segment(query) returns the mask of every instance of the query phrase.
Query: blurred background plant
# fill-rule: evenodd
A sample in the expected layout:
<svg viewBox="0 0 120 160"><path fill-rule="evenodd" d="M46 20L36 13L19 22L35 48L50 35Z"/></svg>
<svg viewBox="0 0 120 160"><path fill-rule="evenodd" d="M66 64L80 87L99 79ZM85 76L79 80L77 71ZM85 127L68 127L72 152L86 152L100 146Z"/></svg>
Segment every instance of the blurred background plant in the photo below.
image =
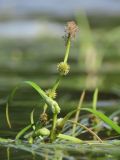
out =
<svg viewBox="0 0 120 160"><path fill-rule="evenodd" d="M83 62L83 66L84 70L86 73L85 85L87 89L94 89L99 86L100 86L101 79L99 74L100 70L100 69L102 65L103 54L98 52L101 52L97 50L95 44L93 35L92 31L93 32L90 28L90 27L86 14L82 11L77 15L77 19L80 27L80 50L79 63L80 65L82 60Z"/></svg>

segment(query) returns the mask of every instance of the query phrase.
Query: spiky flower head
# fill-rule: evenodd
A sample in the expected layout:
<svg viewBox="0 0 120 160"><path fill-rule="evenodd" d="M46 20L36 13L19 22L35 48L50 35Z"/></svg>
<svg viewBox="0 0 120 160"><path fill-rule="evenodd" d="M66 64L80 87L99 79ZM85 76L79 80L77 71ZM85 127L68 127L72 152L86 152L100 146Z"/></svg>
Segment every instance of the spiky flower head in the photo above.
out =
<svg viewBox="0 0 120 160"><path fill-rule="evenodd" d="M63 62L61 62L57 65L57 69L60 75L65 76L69 73L70 69L70 67L67 63Z"/></svg>
<svg viewBox="0 0 120 160"><path fill-rule="evenodd" d="M48 120L48 115L46 113L42 113L40 116L40 121L42 124L46 124L46 123Z"/></svg>
<svg viewBox="0 0 120 160"><path fill-rule="evenodd" d="M56 97L56 91L52 90L53 89L50 89L46 90L46 92L47 96L53 99L57 98Z"/></svg>
<svg viewBox="0 0 120 160"><path fill-rule="evenodd" d="M79 29L75 22L74 21L71 21L67 22L67 24L65 28L66 36L71 38L75 38L76 34L77 33Z"/></svg>

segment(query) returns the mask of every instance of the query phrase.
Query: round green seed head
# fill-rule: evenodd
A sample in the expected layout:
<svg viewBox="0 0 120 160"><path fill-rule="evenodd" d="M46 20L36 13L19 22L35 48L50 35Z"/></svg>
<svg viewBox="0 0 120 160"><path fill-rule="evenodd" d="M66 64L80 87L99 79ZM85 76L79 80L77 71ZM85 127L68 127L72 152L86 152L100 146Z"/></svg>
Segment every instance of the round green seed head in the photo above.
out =
<svg viewBox="0 0 120 160"><path fill-rule="evenodd" d="M57 69L60 75L64 75L65 76L69 73L70 69L70 67L67 63L63 62L61 62L57 65Z"/></svg>

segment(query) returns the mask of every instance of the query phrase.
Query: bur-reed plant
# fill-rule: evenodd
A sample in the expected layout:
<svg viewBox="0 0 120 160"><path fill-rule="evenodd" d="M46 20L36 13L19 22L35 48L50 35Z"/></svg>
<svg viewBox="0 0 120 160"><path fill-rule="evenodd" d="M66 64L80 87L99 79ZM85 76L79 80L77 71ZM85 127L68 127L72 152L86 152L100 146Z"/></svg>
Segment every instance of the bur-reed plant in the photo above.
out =
<svg viewBox="0 0 120 160"><path fill-rule="evenodd" d="M87 131L101 143L102 143L102 141L98 135L89 128L83 124L79 123L79 115L81 110L87 111L91 113L95 116L98 117L107 124L118 133L120 134L120 127L100 111L97 111L97 107L98 89L95 90L93 97L93 107L92 109L88 108L82 108L82 103L85 95L85 91L82 93L78 107L74 110L69 112L65 117L58 118L58 116L61 111L61 109L59 105L55 99L56 97L58 88L64 76L67 76L70 70L70 66L68 63L68 61L70 50L72 40L75 38L76 34L79 30L78 27L74 21L71 21L66 24L64 39L65 43L65 54L63 59L57 66L58 76L53 86L54 87L52 87L45 91L38 85L34 82L30 81L25 81L15 87L9 96L6 105L6 116L7 122L9 127L12 128L12 125L10 120L9 111L9 107L14 97L17 90L23 85L28 85L34 89L40 96L44 100L44 104L42 108L41 107L42 113L36 123L34 120L34 110L31 112L30 117L30 124L18 132L15 138L15 141L18 141L22 139L26 139L28 142L32 144L39 141L40 142L46 143L47 142L51 143L56 141L60 139L63 140L69 141L75 143L82 143L82 140L76 137L75 138L76 128L78 126L86 130ZM72 132L71 130L71 135L67 134L64 134L62 131L67 122L73 125ZM52 112L52 119L51 122L48 118L48 112L47 114L48 107L50 107ZM7 140L1 137L0 141L6 142ZM73 120L69 119L75 114L75 118Z"/></svg>

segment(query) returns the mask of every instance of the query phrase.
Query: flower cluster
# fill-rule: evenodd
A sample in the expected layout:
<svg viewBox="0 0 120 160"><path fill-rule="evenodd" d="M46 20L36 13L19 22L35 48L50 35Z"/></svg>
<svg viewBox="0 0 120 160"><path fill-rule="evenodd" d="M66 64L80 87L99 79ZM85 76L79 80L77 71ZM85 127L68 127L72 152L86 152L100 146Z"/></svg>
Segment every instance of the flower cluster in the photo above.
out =
<svg viewBox="0 0 120 160"><path fill-rule="evenodd" d="M66 26L65 28L66 36L66 37L75 38L76 34L78 31L79 30L78 27L74 21L69 21Z"/></svg>
<svg viewBox="0 0 120 160"><path fill-rule="evenodd" d="M48 120L48 115L46 113L42 113L40 116L40 121L42 124L46 124L46 123Z"/></svg>

